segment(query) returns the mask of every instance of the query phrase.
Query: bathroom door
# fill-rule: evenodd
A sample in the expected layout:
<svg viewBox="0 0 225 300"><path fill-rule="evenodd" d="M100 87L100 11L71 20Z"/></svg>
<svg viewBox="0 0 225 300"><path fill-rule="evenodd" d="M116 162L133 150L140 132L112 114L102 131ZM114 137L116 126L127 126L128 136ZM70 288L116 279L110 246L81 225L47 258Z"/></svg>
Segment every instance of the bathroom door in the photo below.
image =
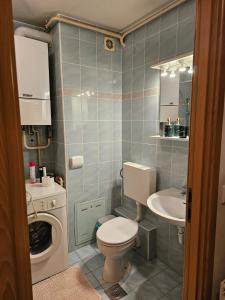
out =
<svg viewBox="0 0 225 300"><path fill-rule="evenodd" d="M188 181L187 213L186 232L185 255L184 282L184 287L183 300L211 300L214 249L215 243L216 214L217 208L219 173L221 141L225 87L225 0L198 0L196 3L196 28L194 54L194 68L192 94L191 117L191 127L189 152Z"/></svg>
<svg viewBox="0 0 225 300"><path fill-rule="evenodd" d="M31 276L28 243L28 231L25 194L24 185L23 162L22 150L21 131L19 116L19 106L16 76L15 57L13 39L13 30L11 1L7 0L1 0L0 3L0 299L32 300L32 295Z"/></svg>

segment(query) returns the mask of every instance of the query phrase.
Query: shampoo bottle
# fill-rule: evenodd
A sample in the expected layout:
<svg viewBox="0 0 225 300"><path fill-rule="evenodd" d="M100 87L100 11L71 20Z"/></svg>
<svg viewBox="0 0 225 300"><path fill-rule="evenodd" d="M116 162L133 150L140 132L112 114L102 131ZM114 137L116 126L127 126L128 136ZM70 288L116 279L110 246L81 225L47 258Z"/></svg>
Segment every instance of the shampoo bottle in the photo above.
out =
<svg viewBox="0 0 225 300"><path fill-rule="evenodd" d="M35 171L36 163L34 161L30 161L29 163L30 175L30 181L32 184L36 182L36 169Z"/></svg>
<svg viewBox="0 0 225 300"><path fill-rule="evenodd" d="M171 120L169 116L168 120L168 124L165 124L164 131L164 136L167 137L172 137L173 135L173 125L171 124Z"/></svg>
<svg viewBox="0 0 225 300"><path fill-rule="evenodd" d="M180 123L180 118L177 118L177 121L175 125L174 123L174 136L175 136L179 137L180 127L181 126Z"/></svg>

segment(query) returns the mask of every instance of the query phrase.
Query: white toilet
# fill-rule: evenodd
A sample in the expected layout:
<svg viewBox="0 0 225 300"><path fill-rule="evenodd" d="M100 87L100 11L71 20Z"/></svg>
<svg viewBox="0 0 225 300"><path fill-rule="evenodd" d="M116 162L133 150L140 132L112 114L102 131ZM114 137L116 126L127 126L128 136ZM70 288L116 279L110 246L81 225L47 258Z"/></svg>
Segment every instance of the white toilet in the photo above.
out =
<svg viewBox="0 0 225 300"><path fill-rule="evenodd" d="M114 283L121 280L126 272L129 264L127 256L128 252L135 244L138 231L138 223L141 219L140 208L142 204L147 206L147 200L150 195L155 192L156 184L156 169L129 162L123 163L123 175L124 195L136 201L138 210L137 217L135 221L121 217L117 217L106 222L101 225L96 234L98 248L105 257L105 262L103 272L103 279L107 282Z"/></svg>

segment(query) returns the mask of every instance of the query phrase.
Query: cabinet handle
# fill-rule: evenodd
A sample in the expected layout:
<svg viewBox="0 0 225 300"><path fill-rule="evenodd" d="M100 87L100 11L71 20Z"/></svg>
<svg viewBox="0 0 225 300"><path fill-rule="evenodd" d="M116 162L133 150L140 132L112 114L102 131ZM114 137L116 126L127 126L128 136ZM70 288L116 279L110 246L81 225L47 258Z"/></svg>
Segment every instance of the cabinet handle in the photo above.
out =
<svg viewBox="0 0 225 300"><path fill-rule="evenodd" d="M98 204L97 206L96 204L96 207L100 207L101 205L102 204Z"/></svg>
<svg viewBox="0 0 225 300"><path fill-rule="evenodd" d="M30 94L24 93L23 94L24 97L29 97L30 98L34 95Z"/></svg>
<svg viewBox="0 0 225 300"><path fill-rule="evenodd" d="M88 208L85 208L81 209L81 211L85 211L89 209Z"/></svg>
<svg viewBox="0 0 225 300"><path fill-rule="evenodd" d="M173 105L173 102L168 103L171 105Z"/></svg>

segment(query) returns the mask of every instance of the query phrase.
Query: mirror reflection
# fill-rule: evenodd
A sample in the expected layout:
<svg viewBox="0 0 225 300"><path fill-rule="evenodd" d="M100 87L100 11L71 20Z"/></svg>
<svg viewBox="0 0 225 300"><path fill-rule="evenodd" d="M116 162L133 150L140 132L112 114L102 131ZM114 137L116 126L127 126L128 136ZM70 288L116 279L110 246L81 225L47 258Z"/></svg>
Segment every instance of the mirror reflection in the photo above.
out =
<svg viewBox="0 0 225 300"><path fill-rule="evenodd" d="M193 70L192 68L193 58L192 54L187 56L181 57L152 67L152 68L161 70L160 89L160 135L166 137L186 138L189 136L190 114L191 99L192 77Z"/></svg>

